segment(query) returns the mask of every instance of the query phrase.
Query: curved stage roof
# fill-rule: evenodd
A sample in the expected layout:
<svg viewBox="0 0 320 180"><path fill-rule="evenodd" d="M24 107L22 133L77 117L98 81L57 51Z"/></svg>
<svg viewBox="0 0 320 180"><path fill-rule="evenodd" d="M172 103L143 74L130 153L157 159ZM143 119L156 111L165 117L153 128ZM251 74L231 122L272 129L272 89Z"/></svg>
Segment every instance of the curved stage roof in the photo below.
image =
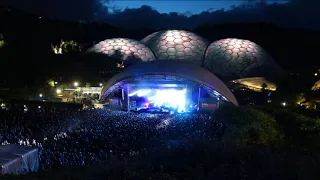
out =
<svg viewBox="0 0 320 180"><path fill-rule="evenodd" d="M104 100L111 92L109 92L114 90L112 87L121 82L132 79L136 77L141 77L150 75L154 75L173 76L196 82L205 86L205 87L213 90L220 95L226 100L229 101L235 105L239 105L235 97L226 85L219 79L214 75L208 71L202 68L189 63L186 63L182 61L176 61L164 60L162 61L154 61L136 64L129 67L123 71L111 78L102 89L100 100Z"/></svg>

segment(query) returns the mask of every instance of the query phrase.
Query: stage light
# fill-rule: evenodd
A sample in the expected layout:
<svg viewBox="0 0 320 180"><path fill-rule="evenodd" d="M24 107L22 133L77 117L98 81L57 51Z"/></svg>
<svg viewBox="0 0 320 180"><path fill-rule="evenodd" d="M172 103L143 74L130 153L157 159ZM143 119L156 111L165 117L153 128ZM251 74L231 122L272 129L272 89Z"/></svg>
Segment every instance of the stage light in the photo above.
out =
<svg viewBox="0 0 320 180"><path fill-rule="evenodd" d="M140 89L129 94L129 96L132 96L145 97L148 101L142 104L143 108L149 108L152 103L152 107L170 109L181 113L186 111L187 99L186 95L187 89L177 90L179 89Z"/></svg>
<svg viewBox="0 0 320 180"><path fill-rule="evenodd" d="M41 94L39 94L40 99L42 97L44 96Z"/></svg>
<svg viewBox="0 0 320 180"><path fill-rule="evenodd" d="M99 84L102 88L103 84L102 83Z"/></svg>
<svg viewBox="0 0 320 180"><path fill-rule="evenodd" d="M284 102L283 101L282 106L286 106L286 102Z"/></svg>
<svg viewBox="0 0 320 180"><path fill-rule="evenodd" d="M74 82L74 86L77 87L78 87L79 83L78 82Z"/></svg>
<svg viewBox="0 0 320 180"><path fill-rule="evenodd" d="M156 91L156 95L149 99L153 100L156 107L159 107L164 106L169 108L173 108L178 110L178 112L182 112L185 111L186 99L185 94L186 90L177 90L171 89L169 90L158 90Z"/></svg>
<svg viewBox="0 0 320 180"><path fill-rule="evenodd" d="M130 97L135 95L139 93L140 90L133 92L128 95Z"/></svg>
<svg viewBox="0 0 320 180"><path fill-rule="evenodd" d="M140 90L137 95L139 97L141 97L146 95L152 91L150 90Z"/></svg>
<svg viewBox="0 0 320 180"><path fill-rule="evenodd" d="M154 96L153 96L146 98L150 101L152 101L157 97Z"/></svg>
<svg viewBox="0 0 320 180"><path fill-rule="evenodd" d="M59 90L58 88L56 91L57 94L60 94L61 92L60 88Z"/></svg>

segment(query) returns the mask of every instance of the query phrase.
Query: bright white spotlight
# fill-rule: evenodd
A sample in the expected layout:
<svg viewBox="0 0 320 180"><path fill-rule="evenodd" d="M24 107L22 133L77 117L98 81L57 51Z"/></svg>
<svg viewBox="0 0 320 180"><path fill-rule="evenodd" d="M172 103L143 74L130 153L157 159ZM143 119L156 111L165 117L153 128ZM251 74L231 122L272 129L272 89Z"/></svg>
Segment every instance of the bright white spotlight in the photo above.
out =
<svg viewBox="0 0 320 180"><path fill-rule="evenodd" d="M155 96L152 97L148 99L151 100L153 100L156 107L158 107L165 106L165 107L177 109L178 112L182 112L185 111L186 99L185 94L186 90L180 90L170 89L168 90L157 90Z"/></svg>
<svg viewBox="0 0 320 180"><path fill-rule="evenodd" d="M56 91L57 94L60 94L61 92L60 88L59 90L58 88Z"/></svg>
<svg viewBox="0 0 320 180"><path fill-rule="evenodd" d="M128 96L130 97L135 95L139 93L141 91L139 90L137 91L135 91L129 94Z"/></svg>
<svg viewBox="0 0 320 180"><path fill-rule="evenodd" d="M43 97L43 95L41 94L39 94L39 97Z"/></svg>
<svg viewBox="0 0 320 180"><path fill-rule="evenodd" d="M282 106L286 106L286 102L284 102L283 101Z"/></svg>
<svg viewBox="0 0 320 180"><path fill-rule="evenodd" d="M137 94L138 97L141 97L146 95L152 91L150 90L140 90Z"/></svg>
<svg viewBox="0 0 320 180"><path fill-rule="evenodd" d="M78 82L74 82L74 86L77 87L78 87L79 83Z"/></svg>

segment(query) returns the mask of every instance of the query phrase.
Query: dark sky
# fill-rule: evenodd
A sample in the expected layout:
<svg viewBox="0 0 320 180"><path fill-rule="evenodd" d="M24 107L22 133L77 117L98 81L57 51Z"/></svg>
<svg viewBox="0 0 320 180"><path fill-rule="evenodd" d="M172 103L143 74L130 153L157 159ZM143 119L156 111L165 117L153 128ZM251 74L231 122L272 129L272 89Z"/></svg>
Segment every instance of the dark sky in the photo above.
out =
<svg viewBox="0 0 320 180"><path fill-rule="evenodd" d="M110 5L115 6L121 9L130 8L139 8L144 5L146 5L150 6L156 10L161 13L168 13L173 12L184 13L189 12L193 14L198 14L204 11L213 10L224 9L228 10L232 8L230 7L234 5L239 5L245 1L243 0L160 0L142 0L138 1L134 0L114 0L107 3ZM275 2L282 3L286 3L289 1L287 0L269 0L266 2L271 3Z"/></svg>
<svg viewBox="0 0 320 180"><path fill-rule="evenodd" d="M40 16L69 20L97 21L101 21L109 23L113 25L134 28L184 28L191 29L205 23L255 22L258 21L273 23L283 27L306 28L320 29L320 22L318 19L320 13L319 9L320 5L320 0L290 0L289 2L280 0L262 0L267 3L257 3L261 1L249 0L254 2L245 6L241 5L248 1L244 0L232 1L234 0L165 0L144 0L140 1L130 0L1 0L0 5L8 5L25 11L34 13Z"/></svg>

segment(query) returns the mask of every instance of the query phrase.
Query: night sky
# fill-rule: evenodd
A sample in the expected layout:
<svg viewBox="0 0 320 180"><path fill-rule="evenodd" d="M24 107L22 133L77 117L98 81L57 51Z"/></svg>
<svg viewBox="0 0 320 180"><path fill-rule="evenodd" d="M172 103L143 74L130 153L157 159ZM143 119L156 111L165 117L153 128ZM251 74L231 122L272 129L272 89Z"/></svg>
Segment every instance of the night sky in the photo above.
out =
<svg viewBox="0 0 320 180"><path fill-rule="evenodd" d="M147 5L153 7L153 8L161 13L166 13L175 12L182 13L189 12L193 14L197 14L210 9L215 10L225 8L223 9L228 9L233 5L238 5L242 2L240 1L199 1L191 0L187 1L177 0L151 1L153 0L147 1L149 0L140 1L116 0L112 2L111 3L111 4L117 6L122 9L127 8L138 8L142 6L143 5Z"/></svg>
<svg viewBox="0 0 320 180"><path fill-rule="evenodd" d="M122 9L127 8L138 8L142 6L143 5L147 5L152 7L156 10L161 13L168 13L173 12L184 13L189 12L193 14L198 14L204 11L212 11L222 9L230 10L231 6L235 6L239 5L245 1L243 0L161 0L163 1L157 0L143 0L139 1L129 0L115 0L110 2L111 5L114 5ZM282 3L286 3L289 1L285 0L269 0L266 2L271 3L275 2Z"/></svg>
<svg viewBox="0 0 320 180"><path fill-rule="evenodd" d="M246 2L246 0L160 0L139 0L141 1L133 0L69 0L8 0L2 0L0 5L7 5L11 6L34 13L40 13L40 15L46 12L57 15L64 12L64 7L68 7L70 10L70 15L75 10L80 9L85 11L91 9L94 5L99 6L102 4L106 6L112 7L116 7L118 9L123 10L126 8L139 8L144 5L150 6L154 9L161 13L168 13L172 12L198 14L204 11L213 11L221 9L230 10L231 6L236 6L242 3ZM274 2L281 3L286 3L290 0L264 0L269 4ZM109 12L113 12L110 9ZM73 9L69 8L73 7Z"/></svg>
<svg viewBox="0 0 320 180"><path fill-rule="evenodd" d="M282 27L297 28L320 29L320 22L318 18L320 14L318 7L320 7L320 0L240 0L236 1L232 0L146 0L139 1L133 0L1 0L0 5L4 5L41 16L51 18L74 21L95 21L107 23L116 26L128 28L151 28L155 29L168 28L183 28L192 29L202 24L209 23L214 23L218 24L222 23L253 22L268 22ZM254 1L255 5L250 4L244 8L242 5L249 1ZM265 4L255 2L268 2Z"/></svg>

